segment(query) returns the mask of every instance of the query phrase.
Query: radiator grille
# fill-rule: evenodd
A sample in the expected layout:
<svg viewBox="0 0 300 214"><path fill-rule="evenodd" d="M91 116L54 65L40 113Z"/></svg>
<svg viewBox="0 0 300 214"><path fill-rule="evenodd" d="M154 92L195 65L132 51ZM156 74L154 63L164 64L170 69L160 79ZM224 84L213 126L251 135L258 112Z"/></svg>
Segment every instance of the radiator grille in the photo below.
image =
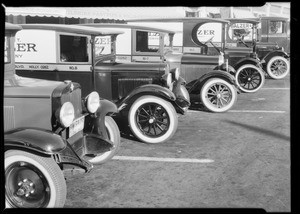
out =
<svg viewBox="0 0 300 214"><path fill-rule="evenodd" d="M4 106L4 131L6 131L10 129L15 128L15 119L14 110L14 106Z"/></svg>

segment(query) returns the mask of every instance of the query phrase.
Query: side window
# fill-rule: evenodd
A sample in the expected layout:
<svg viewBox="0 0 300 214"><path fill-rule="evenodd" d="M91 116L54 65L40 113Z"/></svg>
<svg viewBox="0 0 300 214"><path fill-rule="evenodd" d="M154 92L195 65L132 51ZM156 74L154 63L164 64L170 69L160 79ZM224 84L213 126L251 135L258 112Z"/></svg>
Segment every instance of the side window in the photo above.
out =
<svg viewBox="0 0 300 214"><path fill-rule="evenodd" d="M269 26L269 34L279 34L283 33L283 22L281 21L270 21Z"/></svg>
<svg viewBox="0 0 300 214"><path fill-rule="evenodd" d="M89 59L88 54L88 38L83 36L62 35L61 35L60 36L60 61L63 62L88 62Z"/></svg>
<svg viewBox="0 0 300 214"><path fill-rule="evenodd" d="M139 52L158 52L159 50L159 48L160 34L156 32L137 31L136 31L136 51Z"/></svg>
<svg viewBox="0 0 300 214"><path fill-rule="evenodd" d="M10 37L6 35L5 37L4 52L4 62L7 64L11 62L10 49Z"/></svg>

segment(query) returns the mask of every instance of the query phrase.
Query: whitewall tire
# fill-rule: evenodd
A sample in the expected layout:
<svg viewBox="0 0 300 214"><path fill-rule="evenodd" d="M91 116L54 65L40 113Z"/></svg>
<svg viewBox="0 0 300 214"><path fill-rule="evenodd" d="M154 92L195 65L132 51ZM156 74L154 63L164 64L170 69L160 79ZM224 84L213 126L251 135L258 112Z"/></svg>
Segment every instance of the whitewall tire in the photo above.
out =
<svg viewBox="0 0 300 214"><path fill-rule="evenodd" d="M10 150L5 152L5 195L6 201L5 203L7 208L12 208L17 207L21 208L56 207L63 207L66 199L66 184L63 173L55 161L50 157L43 157L26 152L17 150Z"/></svg>
<svg viewBox="0 0 300 214"><path fill-rule="evenodd" d="M161 98L154 96L149 95L145 95L137 99L131 106L129 110L128 117L128 121L130 128L132 132L137 138L143 142L148 143L162 143L170 139L175 133L177 129L178 125L178 117L173 105L169 102Z"/></svg>
<svg viewBox="0 0 300 214"><path fill-rule="evenodd" d="M234 86L228 82L222 79L218 78L212 78L207 80L201 89L200 94L200 98L202 102L202 103L209 111L218 113L227 111L232 108L232 107L235 103L237 99L237 92Z"/></svg>
<svg viewBox="0 0 300 214"><path fill-rule="evenodd" d="M281 79L287 76L290 70L290 62L285 58L281 56L274 56L276 57L272 57L267 64L267 67L266 67L268 75L272 78L275 79Z"/></svg>

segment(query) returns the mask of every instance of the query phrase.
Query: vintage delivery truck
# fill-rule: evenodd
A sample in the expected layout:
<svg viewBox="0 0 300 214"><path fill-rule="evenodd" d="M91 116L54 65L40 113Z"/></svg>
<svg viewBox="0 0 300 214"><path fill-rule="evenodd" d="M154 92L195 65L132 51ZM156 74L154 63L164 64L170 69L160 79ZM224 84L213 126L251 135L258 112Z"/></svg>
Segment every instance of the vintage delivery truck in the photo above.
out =
<svg viewBox="0 0 300 214"><path fill-rule="evenodd" d="M195 59L196 55L203 58L211 56L218 56L222 58L224 62L221 66L214 61L206 62L206 66L215 66L216 70L221 70L229 72L235 76L236 82L242 92L252 93L258 91L263 86L265 79L264 74L262 70L260 61L252 50L237 49L233 47L229 47L226 43L226 28L228 27L229 21L223 19L201 18L171 18L167 19L145 19L127 20L129 24L136 24L140 25L162 27L176 31L174 38L169 39L173 41L173 45L172 49L174 52L178 52L186 54L192 54Z"/></svg>
<svg viewBox="0 0 300 214"><path fill-rule="evenodd" d="M242 19L227 19L230 21L230 25L227 29L227 40L228 44L232 44L240 48L248 48L249 50L253 49L253 51L261 61L263 69L272 79L281 79L287 76L290 70L289 54L290 48L290 42L289 27L289 23L287 18L277 17L260 17L262 18ZM238 33L241 36L237 36Z"/></svg>
<svg viewBox="0 0 300 214"><path fill-rule="evenodd" d="M237 91L234 78L231 74L221 71L216 70L216 66L221 65L224 61L223 56L219 55L207 56L189 54L175 53L171 51L174 33L176 32L160 28L148 27L139 25L121 24L90 23L83 25L101 29L120 30L124 31L124 34L118 36L116 42L117 42L116 57L117 61L134 62L141 62L145 64L149 64L153 62L159 62L166 63L171 69L180 68L180 76L185 79L187 83L186 87L191 97L191 102L198 110L200 106L203 107L212 112L225 112L232 108L236 101L237 97Z"/></svg>
<svg viewBox="0 0 300 214"><path fill-rule="evenodd" d="M82 95L81 86L77 83L67 80L62 82L23 77L16 75L15 70L15 56L14 51L15 33L23 28L18 25L5 23L4 66L4 82L3 105L4 145L5 201L6 208L22 208L63 207L66 199L66 184L64 174L71 171L81 171L88 172L92 169L94 164L101 164L112 158L120 147L120 133L117 125L110 115L118 112L116 105L106 99L100 99L97 91L92 91L84 97Z"/></svg>
<svg viewBox="0 0 300 214"><path fill-rule="evenodd" d="M16 49L15 53L17 74L28 77L32 77L55 80L69 79L80 83L84 96L94 90L98 92L102 98L111 100L116 104L119 111L115 116L125 118L134 136L141 141L148 143L161 143L166 141L172 137L176 131L178 126L178 114L184 114L187 110L190 104L190 100L189 95L185 87L185 81L177 75L179 69L174 69L167 73L168 66L163 62L153 62L148 64L135 62L119 62L115 60L116 37L123 32L82 26L51 24L23 24L23 29L16 34Z"/></svg>

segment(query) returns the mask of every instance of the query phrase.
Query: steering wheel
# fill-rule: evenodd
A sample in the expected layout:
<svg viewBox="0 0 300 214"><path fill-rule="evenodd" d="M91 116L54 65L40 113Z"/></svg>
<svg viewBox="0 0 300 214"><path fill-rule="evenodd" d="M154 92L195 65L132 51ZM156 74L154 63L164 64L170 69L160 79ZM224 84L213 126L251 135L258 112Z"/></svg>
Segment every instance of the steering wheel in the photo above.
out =
<svg viewBox="0 0 300 214"><path fill-rule="evenodd" d="M244 39L244 35L242 35L238 36L238 40L237 38L238 42L240 42L247 47L250 47L245 43Z"/></svg>
<svg viewBox="0 0 300 214"><path fill-rule="evenodd" d="M211 43L213 38L215 37L213 36L210 38L205 42L204 43L204 44Z"/></svg>

